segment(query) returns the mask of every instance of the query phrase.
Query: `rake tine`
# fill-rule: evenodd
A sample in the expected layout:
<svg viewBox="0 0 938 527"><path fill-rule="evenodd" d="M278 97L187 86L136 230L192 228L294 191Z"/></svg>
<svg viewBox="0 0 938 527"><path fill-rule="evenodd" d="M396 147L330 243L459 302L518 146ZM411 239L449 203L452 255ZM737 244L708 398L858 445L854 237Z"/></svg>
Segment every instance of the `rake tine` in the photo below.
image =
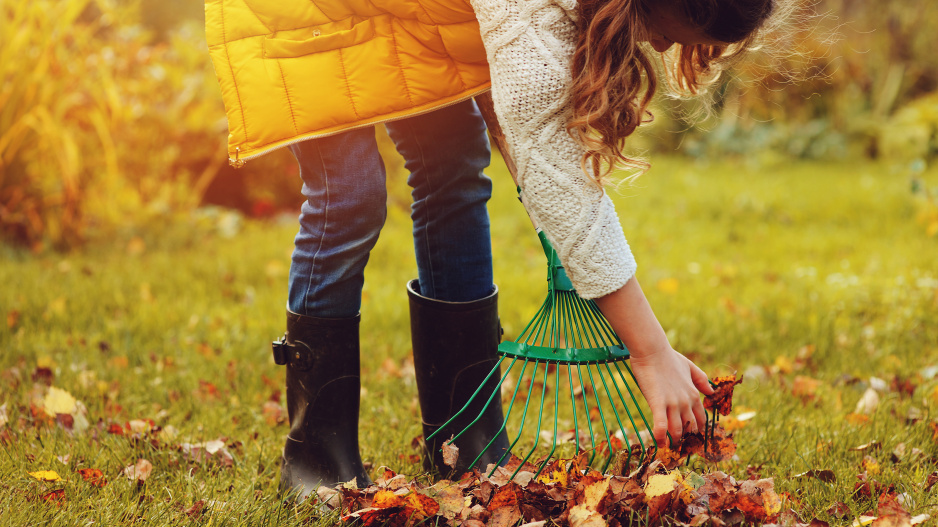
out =
<svg viewBox="0 0 938 527"><path fill-rule="evenodd" d="M574 393L574 388L572 382L572 368L570 364L567 364L568 377L568 381L570 388L572 408L573 409L574 434L576 449L576 454L579 454L580 450L579 436L577 418L577 410L576 399Z"/></svg>
<svg viewBox="0 0 938 527"><path fill-rule="evenodd" d="M615 377L608 363L606 363L605 367L615 388L620 400L632 426L632 430L637 433L637 427L626 402L618 385L615 381ZM631 445L626 434L624 433L624 437L628 451L627 466L630 462L631 458ZM641 441L640 436L638 441Z"/></svg>
<svg viewBox="0 0 938 527"><path fill-rule="evenodd" d="M529 361L525 359L523 362L522 370L512 395L507 412L505 416L504 423L506 424L514 408L514 402L522 383L521 381L524 377L524 373L529 363ZM515 445L512 443L511 447L505 452L504 452L495 465L500 466L505 457L509 454L511 449ZM494 468L489 474L489 477L494 472ZM475 461L474 463L471 465L475 465ZM496 433L495 437L497 437Z"/></svg>
<svg viewBox="0 0 938 527"><path fill-rule="evenodd" d="M591 456L588 464L591 466L595 458L596 446L592 424L588 406L588 400L582 375L582 368L578 363L577 368L582 394L582 398L586 414L590 440L591 446Z"/></svg>
<svg viewBox="0 0 938 527"><path fill-rule="evenodd" d="M540 439L540 431L543 414L544 403L547 386L548 365L545 364L542 386L542 391L539 411L537 421L535 439L534 445L533 445L528 453L516 469L509 479L509 480L513 480L522 467L536 450ZM530 386L533 388L533 381Z"/></svg>
<svg viewBox="0 0 938 527"><path fill-rule="evenodd" d="M619 429L622 434L627 446L628 444L628 439L622 423L621 418L615 407L615 402L609 389L605 378L599 365L597 363L596 369L603 385L613 413L619 426ZM609 458L603 468L604 473L614 455L612 447L611 438L610 441L609 446L610 454Z"/></svg>
<svg viewBox="0 0 938 527"><path fill-rule="evenodd" d="M588 303L589 310L591 311L608 339L613 342L621 344L621 341L607 320L602 314L595 302Z"/></svg>
<svg viewBox="0 0 938 527"><path fill-rule="evenodd" d="M588 342L590 342L592 347L601 347L603 343L601 336L594 330L592 318L587 312L588 304L583 299L578 297L578 301L574 303L580 319L583 321L584 326L587 330L584 335Z"/></svg>
<svg viewBox="0 0 938 527"><path fill-rule="evenodd" d="M607 448L611 449L611 439L609 435L608 429L598 396L598 391L596 388L592 373L592 372L587 364L587 372L591 382L591 387L593 391L597 407L607 444Z"/></svg>
<svg viewBox="0 0 938 527"><path fill-rule="evenodd" d="M533 389L534 384L532 381L529 385L528 393L522 415L521 421L521 425L519 428L518 434L514 440L509 446L508 450L501 456L495 466L499 466L506 456L513 450L516 443L520 440L524 427L530 400L531 393ZM535 360L534 363L534 371L532 374L532 378L536 377L539 362ZM489 478L494 473L495 467L489 474ZM525 360L525 368L529 361ZM520 387L520 378L518 387Z"/></svg>
<svg viewBox="0 0 938 527"><path fill-rule="evenodd" d="M551 300L549 296L542 304L541 307L535 316L522 332L518 340L520 342L525 342L531 344L535 344L542 327L540 323L547 317L549 317L551 306ZM529 328L531 331L529 334Z"/></svg>
<svg viewBox="0 0 938 527"><path fill-rule="evenodd" d="M555 370L555 400L554 404L555 408L553 440L551 449L547 456L534 475L533 478L537 478L541 472L548 464L556 449L557 442L559 401L559 366ZM545 381L546 379L546 373L547 369L545 369ZM546 383L545 385L545 391L546 389Z"/></svg>
<svg viewBox="0 0 938 527"><path fill-rule="evenodd" d="M451 440L450 444L463 434L467 430L473 426L481 417L498 393L500 399L501 387L519 358L514 356L512 361L496 387L477 417ZM507 424L507 414L500 428L498 431L481 451L469 466L475 466L482 456L491 446L505 428ZM516 394L518 385L516 385L515 392ZM512 403L515 400L513 396ZM524 371L522 368L522 376ZM510 414L510 406L509 408L509 416Z"/></svg>
<svg viewBox="0 0 938 527"><path fill-rule="evenodd" d="M634 405L638 408L638 403L632 390L628 382L625 378L622 372L618 362L614 363L622 381L629 393ZM648 422L643 412L639 411L639 413L644 423L647 430L652 430L651 426ZM637 381L627 362L624 365L630 376L637 386ZM646 451L646 447L639 434L638 436L639 442L643 451L643 458ZM655 441L654 448L654 456L657 456L657 444Z"/></svg>
<svg viewBox="0 0 938 527"><path fill-rule="evenodd" d="M426 439L431 439L444 429L454 420L464 412L474 400L475 398L495 372L498 370L505 357L506 356L501 356L498 361L466 403L461 409L428 437ZM460 432L460 436L465 430Z"/></svg>

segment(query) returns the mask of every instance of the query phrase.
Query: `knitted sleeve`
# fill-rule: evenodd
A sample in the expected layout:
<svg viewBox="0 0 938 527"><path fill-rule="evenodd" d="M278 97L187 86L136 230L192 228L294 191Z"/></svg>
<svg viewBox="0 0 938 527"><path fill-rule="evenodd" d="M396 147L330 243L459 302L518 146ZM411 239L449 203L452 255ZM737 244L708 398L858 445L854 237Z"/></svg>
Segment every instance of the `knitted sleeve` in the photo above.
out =
<svg viewBox="0 0 938 527"><path fill-rule="evenodd" d="M623 233L611 199L581 171L583 149L565 129L572 114L569 89L572 78L570 66L576 39L575 16L576 0L470 0L478 19L491 71L493 104L511 155L517 167L517 177L528 213L555 247L575 288L584 299L600 297L620 289L635 274L636 264Z"/></svg>

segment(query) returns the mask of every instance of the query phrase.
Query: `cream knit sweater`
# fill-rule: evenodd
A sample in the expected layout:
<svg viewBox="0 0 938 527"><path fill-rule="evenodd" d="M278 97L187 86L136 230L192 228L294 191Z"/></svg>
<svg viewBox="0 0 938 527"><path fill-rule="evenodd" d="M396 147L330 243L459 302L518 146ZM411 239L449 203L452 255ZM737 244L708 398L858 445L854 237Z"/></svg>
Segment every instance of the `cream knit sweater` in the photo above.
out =
<svg viewBox="0 0 938 527"><path fill-rule="evenodd" d="M557 251L574 286L582 298L597 298L618 290L635 274L636 264L625 238L610 198L583 173L580 162L584 151L565 129L571 115L569 86L572 78L570 66L575 44L576 0L470 0L478 20L491 71L493 103L511 155L517 167L517 177L527 211L536 225L543 230Z"/></svg>

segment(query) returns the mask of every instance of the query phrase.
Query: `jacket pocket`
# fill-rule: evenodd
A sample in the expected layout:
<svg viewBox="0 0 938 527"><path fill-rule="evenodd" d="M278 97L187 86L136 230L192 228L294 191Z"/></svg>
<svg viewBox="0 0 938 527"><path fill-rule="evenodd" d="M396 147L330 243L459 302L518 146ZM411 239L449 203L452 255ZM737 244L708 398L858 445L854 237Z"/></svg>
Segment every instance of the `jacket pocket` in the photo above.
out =
<svg viewBox="0 0 938 527"><path fill-rule="evenodd" d="M318 30L314 30L314 35L310 39L299 40L282 39L267 37L264 43L264 58L290 58L353 46L367 41L375 37L374 21L370 18L353 25L350 29L331 33L319 34Z"/></svg>

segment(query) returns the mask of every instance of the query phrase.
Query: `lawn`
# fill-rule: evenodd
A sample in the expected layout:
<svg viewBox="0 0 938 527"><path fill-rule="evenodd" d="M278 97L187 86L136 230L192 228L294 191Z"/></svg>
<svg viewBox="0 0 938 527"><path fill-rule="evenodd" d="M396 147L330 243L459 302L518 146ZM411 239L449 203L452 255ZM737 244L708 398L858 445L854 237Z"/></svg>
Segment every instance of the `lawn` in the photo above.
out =
<svg viewBox="0 0 938 527"><path fill-rule="evenodd" d="M674 347L689 355L712 376L741 373L733 416L723 422L736 430L737 458L714 466L694 458L684 471L722 470L741 480L751 476L772 477L785 505L803 517L847 525L876 507L877 490L892 485L911 514L938 517L938 490L927 486L938 461L938 241L927 221L935 206L911 190L909 171L885 163L709 162L662 158L637 183L613 189L623 227L639 263L639 278ZM286 432L281 369L272 362L269 342L282 334L289 256L296 227L292 217L269 221L244 220L231 212L204 210L185 221L122 234L69 254L33 254L6 247L0 252L0 453L0 520L4 525L219 524L297 525L310 523L312 509L283 507L276 495L279 455ZM421 431L410 351L405 282L417 275L409 235L408 194L402 173L392 175L389 219L367 270L362 315L362 401L360 437L363 458L374 473L382 465L409 476L421 477L420 455L411 442ZM501 164L490 169L497 186L491 209L502 322L508 338L518 334L545 296L544 259ZM79 469L100 469L105 486L85 481ZM140 459L153 465L146 478L126 470ZM45 410L63 404L71 413L53 419ZM36 471L55 471L60 481L42 481ZM930 171L922 179L938 187L938 173ZM847 506L844 515L827 512L837 502ZM314 522L333 523L335 514Z"/></svg>

